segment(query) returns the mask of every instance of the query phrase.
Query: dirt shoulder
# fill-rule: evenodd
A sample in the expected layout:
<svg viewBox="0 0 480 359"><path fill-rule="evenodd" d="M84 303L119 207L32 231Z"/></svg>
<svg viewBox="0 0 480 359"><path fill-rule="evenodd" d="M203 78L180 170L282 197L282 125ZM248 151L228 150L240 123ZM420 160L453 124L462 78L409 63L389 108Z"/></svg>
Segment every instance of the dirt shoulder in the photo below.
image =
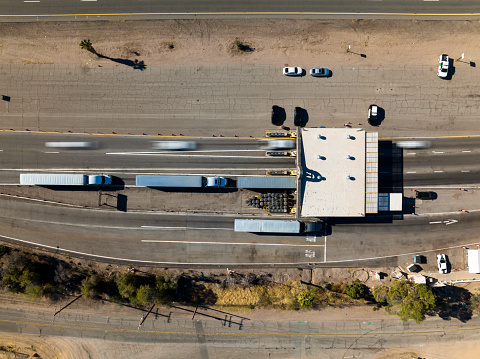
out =
<svg viewBox="0 0 480 359"><path fill-rule="evenodd" d="M430 65L435 68L439 54L448 53L454 58L458 58L466 51L465 62L480 58L480 50L476 45L480 37L480 25L479 21L353 20L286 20L249 19L243 20L187 20L76 22L0 23L0 64L54 64L86 66L124 66L118 60L138 61L147 66L180 65L247 65L274 64L279 65L316 64L320 66L359 65L373 67L400 65ZM108 58L100 58L80 48L78 43L85 38L90 39L95 50ZM240 52L234 48L235 37L254 51ZM345 52L350 44L352 54Z"/></svg>

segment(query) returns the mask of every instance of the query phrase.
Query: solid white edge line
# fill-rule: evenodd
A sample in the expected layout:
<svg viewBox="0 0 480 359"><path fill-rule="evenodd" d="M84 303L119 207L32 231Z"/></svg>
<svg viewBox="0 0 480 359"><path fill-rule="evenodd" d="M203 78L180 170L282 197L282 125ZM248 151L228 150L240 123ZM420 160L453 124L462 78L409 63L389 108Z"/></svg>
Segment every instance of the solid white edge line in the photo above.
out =
<svg viewBox="0 0 480 359"><path fill-rule="evenodd" d="M170 227L152 226L141 226L141 228L146 229L152 229L171 230L233 230L233 228L222 228L214 227L210 228L198 227Z"/></svg>
<svg viewBox="0 0 480 359"><path fill-rule="evenodd" d="M15 238L3 235L0 234L0 237L6 238L15 241L50 249L76 254L98 258L109 259L120 261L141 263L150 264L168 264L191 265L250 265L260 266L265 265L289 265L310 264L312 261L302 262L255 263L234 263L230 262L218 263L190 262L174 262L154 261L138 260L96 255L92 254L60 248ZM446 247L423 251L406 253L387 255L389 256L382 256L358 259L351 259L335 261L330 261L325 263L337 263L372 260L381 259L393 257L410 255L422 253L433 252L469 246L476 246L479 242L473 242L475 243L461 244L456 246Z"/></svg>
<svg viewBox="0 0 480 359"><path fill-rule="evenodd" d="M266 246L275 246L296 247L321 247L324 245L314 244L309 245L307 244L293 244L271 243L257 243L235 242L217 242L195 241L183 241L161 240L141 240L141 242L148 243L163 243L186 244L190 244L194 245L197 244L201 245L205 244L218 245L218 244L225 245L243 245Z"/></svg>
<svg viewBox="0 0 480 359"><path fill-rule="evenodd" d="M239 156L217 155L195 155L191 154L179 155L170 154L150 153L106 153L106 155L119 155L142 156L161 156L165 157L168 156L173 157L171 156L180 157L194 157L217 158L244 158L253 159L251 158L260 159L271 159L276 157L269 156ZM292 158L294 157L285 156L281 156L282 159L283 158Z"/></svg>
<svg viewBox="0 0 480 359"><path fill-rule="evenodd" d="M434 222L429 222L429 224L440 224L444 222L441 221L438 221Z"/></svg>

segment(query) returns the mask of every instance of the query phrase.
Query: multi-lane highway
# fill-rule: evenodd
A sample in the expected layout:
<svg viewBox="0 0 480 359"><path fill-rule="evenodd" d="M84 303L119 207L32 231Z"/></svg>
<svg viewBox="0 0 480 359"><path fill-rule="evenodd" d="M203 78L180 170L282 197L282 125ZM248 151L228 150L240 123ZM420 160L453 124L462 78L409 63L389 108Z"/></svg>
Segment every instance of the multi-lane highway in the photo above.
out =
<svg viewBox="0 0 480 359"><path fill-rule="evenodd" d="M22 172L91 172L112 174L122 179L126 185L133 185L135 174L191 174L214 175L232 177L244 175L264 175L266 170L295 169L295 157L268 157L260 146L257 138L187 138L198 143L197 149L192 151L169 151L152 149L152 141L167 141L178 140L178 137L165 137L105 135L88 136L76 134L54 134L6 131L0 133L0 157L2 161L0 172L0 184L18 184L18 175ZM401 172L397 173L401 178L405 186L430 186L480 184L480 137L453 137L449 138L426 138L432 145L428 148L399 150L394 144L401 139L381 139L384 152L380 152L380 162L385 164L386 171L380 174L384 181L381 185L388 188L392 169L388 166L394 159L391 152L401 153ZM79 141L98 141L99 147L95 149L85 150L45 147L45 143L51 141Z"/></svg>
<svg viewBox="0 0 480 359"><path fill-rule="evenodd" d="M265 175L265 170L295 169L295 157L274 157L266 156L266 151L261 149L258 139L250 138L191 138L198 144L195 151L169 151L152 149L152 141L163 141L180 140L185 137L174 138L139 136L88 136L65 134L22 133L0 132L0 141L2 165L0 172L0 183L18 183L18 173L24 172L61 171L95 172L106 173L119 177L128 185L135 185L135 174L163 173L170 174L176 173L226 176L251 175ZM98 148L85 150L45 147L45 143L51 141L79 141L98 141Z"/></svg>
<svg viewBox="0 0 480 359"><path fill-rule="evenodd" d="M233 232L233 216L223 216L176 213L147 213L151 208L143 207L144 212L116 212L38 203L27 198L21 199L4 197L0 216L2 234L12 241L17 240L29 245L45 245L49 249L106 260L170 264L224 265L231 264L246 265L277 264L289 265L312 262L330 264L337 262L347 262L353 265L366 262L395 264L397 255L418 251L425 251L474 242L480 214L446 213L427 216L408 216L403 217L377 216L352 220L330 219L332 230L327 237L322 232L316 235L274 236ZM3 161L1 181L17 181L19 172L62 171L114 173L131 186L135 173L190 173L193 168L196 172L232 176L256 172L259 165L294 167L294 158L265 158L264 151L258 149L257 140L232 138L198 139L199 151L176 152L153 151L149 148L151 138L118 136L90 136L32 133L4 133L0 155ZM426 187L434 190L438 186L444 186L447 179L456 184L478 185L480 138L430 138L431 148L403 150L403 181L409 185ZM100 148L91 150L66 150L45 148L45 142L59 139L98 140ZM230 151L253 151L248 160L238 165L236 156L213 157L219 152L224 154ZM380 159L387 162L393 159L381 153ZM206 148L215 151L205 153ZM162 199L161 191L156 196ZM203 157L189 157L196 154ZM388 187L388 182L380 185Z"/></svg>

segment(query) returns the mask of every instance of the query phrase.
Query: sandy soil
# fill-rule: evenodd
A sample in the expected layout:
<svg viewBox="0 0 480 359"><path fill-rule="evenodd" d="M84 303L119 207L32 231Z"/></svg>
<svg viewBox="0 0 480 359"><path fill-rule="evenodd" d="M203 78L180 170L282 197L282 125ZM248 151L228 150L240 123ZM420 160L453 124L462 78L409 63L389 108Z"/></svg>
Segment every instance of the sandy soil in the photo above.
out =
<svg viewBox="0 0 480 359"><path fill-rule="evenodd" d="M465 52L465 62L480 58L480 49L477 45L480 34L480 21L446 21L330 20L167 20L163 21L118 21L86 23L82 22L8 23L0 23L0 64L66 64L82 66L125 66L108 59L101 59L79 47L80 40L89 38L97 52L112 58L143 61L146 66L179 65L229 65L252 64L301 65L314 64L331 66L340 65L358 65L376 67L380 66L427 65L435 67L439 54L448 53L453 58L458 58ZM236 37L255 51L242 53L234 49L233 42ZM353 55L345 52L350 44ZM175 47L169 50L170 42ZM366 59L359 54L366 54Z"/></svg>
<svg viewBox="0 0 480 359"><path fill-rule="evenodd" d="M480 37L480 21L444 21L330 20L326 21L306 20L169 20L165 21L120 21L85 23L80 22L44 23L0 23L0 64L54 64L86 67L93 66L126 66L118 62L127 60L142 62L147 66L184 65L207 65L214 66L252 64L336 66L340 65L377 67L386 66L425 65L435 67L439 54L448 53L453 58L458 58L465 52L465 61L474 61L480 57L480 48L476 46ZM156 357L160 346L152 345L125 344L75 338L22 336L2 333L0 337L0 345L13 348L17 352L30 356L36 353L42 358L109 358ZM448 347L439 345L411 350L389 350L378 355L377 359L438 358L478 358L478 345L471 343L462 343ZM308 312L309 320L335 320L339 318L357 320L381 318L393 318L382 312L372 312L370 308L329 309L318 312ZM290 312L256 311L248 315L254 320L296 320L298 313ZM79 48L79 42L85 38L90 39L96 51L109 58L102 58ZM236 37L254 51L244 52L236 50L233 44ZM178 348L161 346L163 357L176 357L171 353L178 352ZM0 352L0 358L12 357L12 353ZM347 53L347 46L351 45L351 53Z"/></svg>

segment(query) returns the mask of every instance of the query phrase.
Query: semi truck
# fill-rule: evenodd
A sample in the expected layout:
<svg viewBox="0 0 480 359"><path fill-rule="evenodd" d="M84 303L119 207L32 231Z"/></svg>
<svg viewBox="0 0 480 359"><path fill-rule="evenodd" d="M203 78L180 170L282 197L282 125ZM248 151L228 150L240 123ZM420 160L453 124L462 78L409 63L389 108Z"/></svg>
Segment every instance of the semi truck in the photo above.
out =
<svg viewBox="0 0 480 359"><path fill-rule="evenodd" d="M292 176L274 176L276 177L268 176L264 176L252 177L247 176L243 177L237 177L237 188L254 189L296 189L296 177Z"/></svg>
<svg viewBox="0 0 480 359"><path fill-rule="evenodd" d="M136 186L151 187L165 187L188 188L218 188L225 187L227 183L226 178L222 177L187 176L189 175L177 176L169 175L165 176L147 175L136 175Z"/></svg>
<svg viewBox="0 0 480 359"><path fill-rule="evenodd" d="M112 176L108 175L95 175L73 174L20 174L20 184L23 185L57 186L93 186L110 185L112 182Z"/></svg>
<svg viewBox="0 0 480 359"><path fill-rule="evenodd" d="M303 222L295 220L273 220L251 219L235 219L234 224L234 231L237 232L266 233L316 233L325 229L324 222Z"/></svg>

